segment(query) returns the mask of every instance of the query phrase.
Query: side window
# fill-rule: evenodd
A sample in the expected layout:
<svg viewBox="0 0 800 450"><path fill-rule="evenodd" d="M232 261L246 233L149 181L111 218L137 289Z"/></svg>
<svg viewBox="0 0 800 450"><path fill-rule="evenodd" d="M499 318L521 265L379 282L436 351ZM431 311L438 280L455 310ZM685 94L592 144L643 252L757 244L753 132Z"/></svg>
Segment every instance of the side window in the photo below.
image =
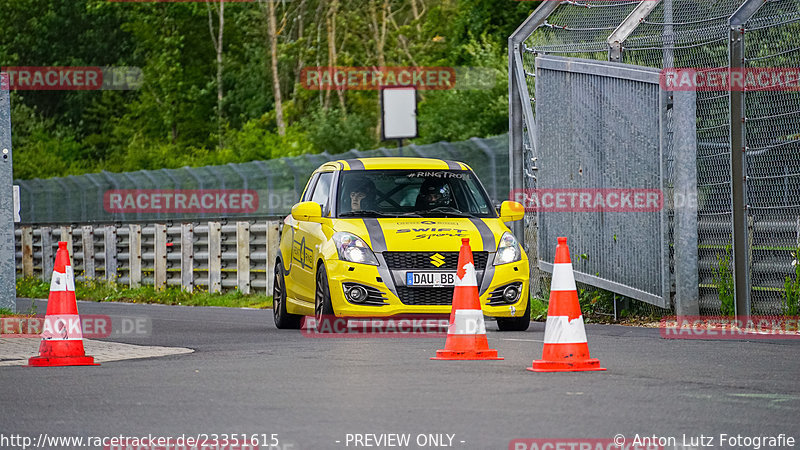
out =
<svg viewBox="0 0 800 450"><path fill-rule="evenodd" d="M319 178L313 191L313 194L310 201L316 202L322 206L323 216L326 212L326 207L328 203L328 199L330 194L330 189L333 177L333 172L325 172L320 174Z"/></svg>
<svg viewBox="0 0 800 450"><path fill-rule="evenodd" d="M312 194L314 190L314 187L319 177L319 174L315 174L309 181L307 185L306 189L301 198L301 201L310 201L311 199Z"/></svg>

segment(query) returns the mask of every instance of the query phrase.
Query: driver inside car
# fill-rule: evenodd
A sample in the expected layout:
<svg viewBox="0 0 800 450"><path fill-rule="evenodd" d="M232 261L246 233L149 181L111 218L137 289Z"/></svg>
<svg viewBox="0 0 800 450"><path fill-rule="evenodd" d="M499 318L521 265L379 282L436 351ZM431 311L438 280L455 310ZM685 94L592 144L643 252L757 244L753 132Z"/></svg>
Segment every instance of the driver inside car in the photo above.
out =
<svg viewBox="0 0 800 450"><path fill-rule="evenodd" d="M350 205L350 211L375 210L375 204L376 190L372 181L365 179L359 180L352 184L348 190L349 192L349 197L345 199L345 203Z"/></svg>
<svg viewBox="0 0 800 450"><path fill-rule="evenodd" d="M427 179L422 185L415 205L417 210L428 210L440 207L452 207L450 188L446 181L438 179Z"/></svg>

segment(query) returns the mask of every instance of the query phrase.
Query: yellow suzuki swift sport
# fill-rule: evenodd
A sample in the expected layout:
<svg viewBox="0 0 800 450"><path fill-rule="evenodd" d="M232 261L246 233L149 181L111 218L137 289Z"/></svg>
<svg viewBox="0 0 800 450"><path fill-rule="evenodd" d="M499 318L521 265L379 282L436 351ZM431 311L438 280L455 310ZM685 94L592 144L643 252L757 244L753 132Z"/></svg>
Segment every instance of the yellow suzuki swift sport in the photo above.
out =
<svg viewBox="0 0 800 450"><path fill-rule="evenodd" d="M478 279L481 307L486 316L496 318L500 330L526 330L529 325L530 308L528 300L529 269L527 256L505 223L522 219L524 212L522 205L509 201L502 202L499 216L483 187L469 166L463 163L433 159L396 157L342 160L325 163L313 173L298 204L294 205L281 230L280 251L275 265L274 294L274 320L278 328L299 328L302 316L316 316L319 324L323 316L356 318L450 313L461 238L469 238Z"/></svg>

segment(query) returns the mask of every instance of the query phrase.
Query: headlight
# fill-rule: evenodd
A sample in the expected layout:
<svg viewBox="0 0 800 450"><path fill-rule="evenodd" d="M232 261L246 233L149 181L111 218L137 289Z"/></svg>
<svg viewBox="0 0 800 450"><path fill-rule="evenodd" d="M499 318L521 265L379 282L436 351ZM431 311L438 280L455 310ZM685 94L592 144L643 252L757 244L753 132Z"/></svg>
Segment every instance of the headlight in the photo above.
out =
<svg viewBox="0 0 800 450"><path fill-rule="evenodd" d="M515 237L509 232L505 232L501 238L495 258L494 265L500 265L520 261L522 251Z"/></svg>
<svg viewBox="0 0 800 450"><path fill-rule="evenodd" d="M360 238L352 233L344 232L336 232L333 237L338 253L340 259L344 261L372 265L378 265L377 258L369 246Z"/></svg>

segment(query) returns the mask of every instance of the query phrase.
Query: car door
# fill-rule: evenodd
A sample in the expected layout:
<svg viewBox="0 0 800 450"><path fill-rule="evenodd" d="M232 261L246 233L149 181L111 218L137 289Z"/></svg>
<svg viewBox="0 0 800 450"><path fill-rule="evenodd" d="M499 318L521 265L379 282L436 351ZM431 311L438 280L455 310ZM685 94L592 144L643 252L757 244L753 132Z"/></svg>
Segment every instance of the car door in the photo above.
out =
<svg viewBox="0 0 800 450"><path fill-rule="evenodd" d="M322 244L327 240L323 230L323 225L315 222L297 221L296 229L292 244L292 276L293 290L296 294L298 299L313 302L316 283L316 264ZM334 172L321 172L310 196L310 200L321 205L323 218L329 216L331 191Z"/></svg>

